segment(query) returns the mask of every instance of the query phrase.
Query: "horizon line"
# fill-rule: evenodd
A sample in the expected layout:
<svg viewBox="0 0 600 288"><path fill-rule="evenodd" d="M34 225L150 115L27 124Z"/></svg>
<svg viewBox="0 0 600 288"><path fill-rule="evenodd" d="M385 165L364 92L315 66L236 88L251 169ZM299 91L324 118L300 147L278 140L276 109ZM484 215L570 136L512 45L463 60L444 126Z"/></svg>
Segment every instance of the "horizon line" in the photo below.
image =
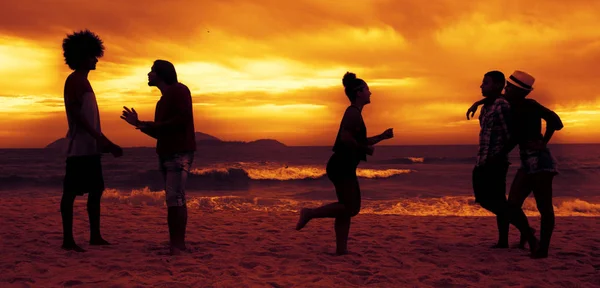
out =
<svg viewBox="0 0 600 288"><path fill-rule="evenodd" d="M400 147L423 146L476 146L480 144L475 143L473 144L400 144L394 145L386 144L376 145L379 147L385 146L386 147ZM332 145L288 145L275 139L258 139L261 140L275 140L283 144L286 148L293 147L304 147L308 148L313 147L332 147ZM0 150L7 150L28 149L32 150L37 149L43 150L44 149L49 149L45 147L0 147ZM569 143L551 143L547 145L600 145L600 143L594 143L586 142L576 143L573 142ZM122 146L122 148L144 148L155 149L156 146ZM247 143L252 141L221 141L225 143L228 142L243 142Z"/></svg>

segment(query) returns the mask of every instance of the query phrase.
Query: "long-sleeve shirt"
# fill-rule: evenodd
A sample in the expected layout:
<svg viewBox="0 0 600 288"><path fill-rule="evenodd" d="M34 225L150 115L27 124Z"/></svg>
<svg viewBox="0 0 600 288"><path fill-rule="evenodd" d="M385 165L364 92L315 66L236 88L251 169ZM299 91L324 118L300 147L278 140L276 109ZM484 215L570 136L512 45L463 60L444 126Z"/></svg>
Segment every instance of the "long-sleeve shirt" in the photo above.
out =
<svg viewBox="0 0 600 288"><path fill-rule="evenodd" d="M485 165L487 160L493 156L507 158L507 152L502 151L510 140L511 134L509 128L511 124L511 109L507 100L502 97L498 97L494 102L484 104L480 113L479 119L481 128L479 136L479 148L477 158L477 165L480 166Z"/></svg>

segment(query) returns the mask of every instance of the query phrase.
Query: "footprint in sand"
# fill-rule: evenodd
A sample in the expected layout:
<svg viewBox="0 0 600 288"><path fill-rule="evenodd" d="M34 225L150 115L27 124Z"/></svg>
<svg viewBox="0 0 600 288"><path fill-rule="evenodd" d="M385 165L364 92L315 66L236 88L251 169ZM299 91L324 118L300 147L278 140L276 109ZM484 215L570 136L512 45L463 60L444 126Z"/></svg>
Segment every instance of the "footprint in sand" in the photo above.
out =
<svg viewBox="0 0 600 288"><path fill-rule="evenodd" d="M214 255L210 253L206 253L208 254L205 254L193 257L196 259L206 260L210 260L210 259L214 258Z"/></svg>
<svg viewBox="0 0 600 288"><path fill-rule="evenodd" d="M479 274L469 273L470 274L464 273L457 273L449 272L451 273L446 273L442 274L453 278L457 278L464 279L468 281L476 283L480 281L481 277Z"/></svg>
<svg viewBox="0 0 600 288"><path fill-rule="evenodd" d="M372 272L365 270L348 270L350 271L345 271L347 272L354 275L363 276L372 276L373 274Z"/></svg>
<svg viewBox="0 0 600 288"><path fill-rule="evenodd" d="M433 254L434 251L432 249L416 248L414 249L412 249L411 252L414 252L420 254L429 255Z"/></svg>
<svg viewBox="0 0 600 288"><path fill-rule="evenodd" d="M37 282L35 280L31 278L19 277L15 277L13 278L9 278L7 282L11 284L20 283L24 284L28 286L26 283L33 283Z"/></svg>
<svg viewBox="0 0 600 288"><path fill-rule="evenodd" d="M559 252L558 251L557 256L564 257L570 257L568 258L575 257L586 257L587 255L581 253L575 252Z"/></svg>
<svg viewBox="0 0 600 288"><path fill-rule="evenodd" d="M259 265L259 263L251 261L241 261L240 264L241 267L248 269L253 269Z"/></svg>
<svg viewBox="0 0 600 288"><path fill-rule="evenodd" d="M427 246L431 246L435 243L425 240L414 240L409 243L412 245Z"/></svg>
<svg viewBox="0 0 600 288"><path fill-rule="evenodd" d="M384 283L388 283L390 282L389 278L383 275L381 275L377 274L370 278L364 283L367 284L373 284Z"/></svg>
<svg viewBox="0 0 600 288"><path fill-rule="evenodd" d="M268 282L266 283L272 286L270 287L277 288L281 288L285 287L285 286L278 284L274 282Z"/></svg>
<svg viewBox="0 0 600 288"><path fill-rule="evenodd" d="M63 285L61 286L68 287L75 286L85 284L81 281L77 280L67 280L67 281L60 283Z"/></svg>
<svg viewBox="0 0 600 288"><path fill-rule="evenodd" d="M406 237L398 235L391 235L387 236L383 239L386 241L402 240L406 239Z"/></svg>
<svg viewBox="0 0 600 288"><path fill-rule="evenodd" d="M127 271L122 270L124 271L120 271L114 274L113 278L129 278L134 276L129 272Z"/></svg>

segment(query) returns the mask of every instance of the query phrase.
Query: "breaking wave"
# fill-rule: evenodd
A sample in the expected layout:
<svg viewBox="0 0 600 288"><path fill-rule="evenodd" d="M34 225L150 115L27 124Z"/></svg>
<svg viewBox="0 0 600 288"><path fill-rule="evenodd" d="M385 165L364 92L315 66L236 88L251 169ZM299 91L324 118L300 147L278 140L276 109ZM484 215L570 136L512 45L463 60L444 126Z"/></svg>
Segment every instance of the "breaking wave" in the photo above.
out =
<svg viewBox="0 0 600 288"><path fill-rule="evenodd" d="M313 167L309 166L296 166L294 167L257 168L219 168L197 169L192 170L191 173L196 176L221 179L226 178L246 178L250 180L276 180L280 181L318 179L326 177L326 172L324 168ZM393 177L398 175L411 173L416 171L408 169L364 169L358 168L357 173L358 177L363 178L376 179Z"/></svg>
<svg viewBox="0 0 600 288"><path fill-rule="evenodd" d="M483 209L475 203L473 197L461 196L449 196L438 198L410 198L397 200L375 201L365 200L360 214L396 215L419 216L494 216L489 212ZM206 212L231 211L293 212L297 212L301 207L315 207L330 201L309 201L290 199L275 199L255 197L221 196L188 196L188 209L198 209ZM140 206L165 206L164 191L152 191L147 188L127 192L123 192L113 189L106 189L102 201ZM596 217L600 216L600 203L593 203L575 198L564 199L556 198L554 207L556 216L579 216ZM523 205L523 209L528 216L539 216L534 200L529 198Z"/></svg>

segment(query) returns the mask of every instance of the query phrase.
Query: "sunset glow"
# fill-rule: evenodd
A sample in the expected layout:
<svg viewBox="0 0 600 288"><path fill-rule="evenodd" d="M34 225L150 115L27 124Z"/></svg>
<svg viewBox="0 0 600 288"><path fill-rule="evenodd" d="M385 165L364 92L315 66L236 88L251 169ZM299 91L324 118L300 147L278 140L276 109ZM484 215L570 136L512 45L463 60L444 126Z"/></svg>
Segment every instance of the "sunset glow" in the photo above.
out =
<svg viewBox="0 0 600 288"><path fill-rule="evenodd" d="M557 112L566 126L552 141L558 143L600 143L600 95L595 84L600 80L600 1L573 0L567 5L560 1L465 1L459 5L449 0L425 1L358 0L350 2L305 0L287 2L230 0L224 1L120 1L92 2L23 0L3 3L0 22L0 147L41 147L66 134L67 126L62 94L65 78L70 72L62 57L61 43L66 33L87 28L97 33L106 45L105 54L89 77L97 96L103 129L116 143L125 146L153 145L153 139L140 134L119 118L122 106L135 107L143 120L151 120L160 91L147 85L147 75L154 59L165 59L174 62L180 80L192 90L196 130L227 140L277 139L289 145L332 145L344 108L348 105L341 82L344 72L352 71L368 82L372 92L372 103L362 112L371 135L394 126L396 137L386 145L417 144L473 144L477 142L478 119L466 120L465 110L481 96L479 87L483 74L490 70L501 70L508 76L516 69L527 71L536 77L535 91L530 96Z"/></svg>

